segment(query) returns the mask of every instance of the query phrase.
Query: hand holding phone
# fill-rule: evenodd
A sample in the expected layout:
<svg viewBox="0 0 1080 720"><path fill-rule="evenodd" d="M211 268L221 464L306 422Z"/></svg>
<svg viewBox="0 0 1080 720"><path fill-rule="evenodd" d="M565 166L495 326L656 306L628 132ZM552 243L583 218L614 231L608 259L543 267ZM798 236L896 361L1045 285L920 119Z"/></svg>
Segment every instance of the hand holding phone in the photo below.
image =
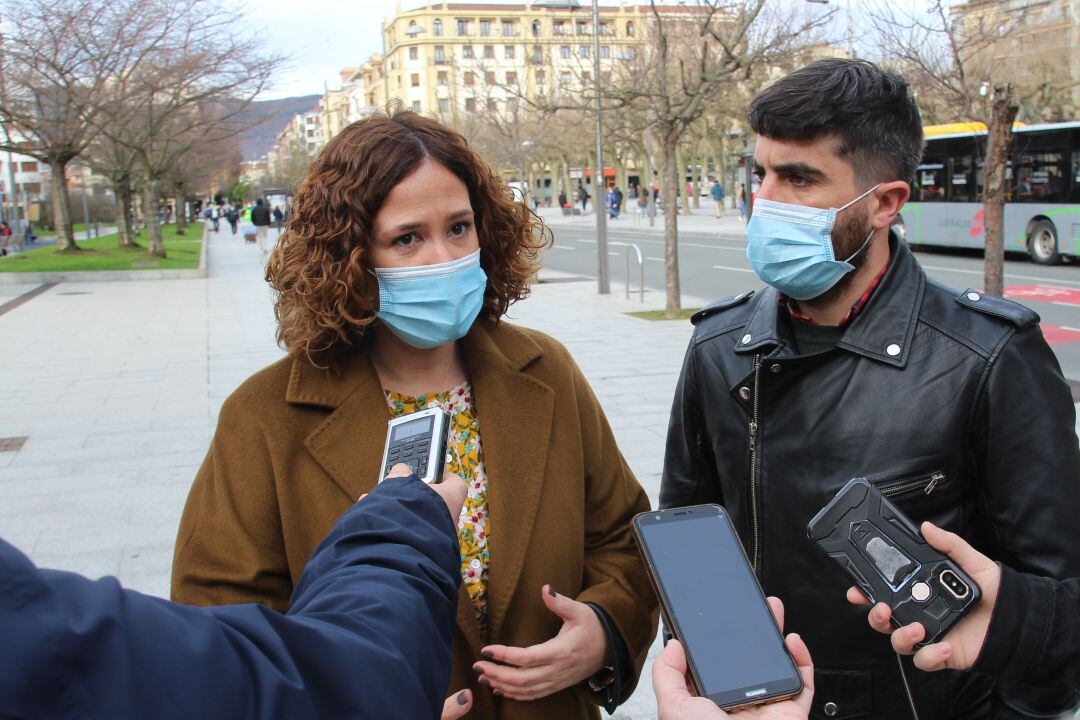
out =
<svg viewBox="0 0 1080 720"><path fill-rule="evenodd" d="M856 478L849 481L837 494L808 524L807 534L848 573L863 594L873 603L883 602L891 608L891 622L898 628L917 622L925 629L922 644L934 643L978 603L981 592L977 583L953 561L929 545L912 522L866 478Z"/></svg>
<svg viewBox="0 0 1080 720"><path fill-rule="evenodd" d="M685 650L688 672L697 694L722 708L735 708L779 700L798 695L803 688L802 677L785 648L783 637L726 512L719 505L701 505L637 514L632 526L668 625Z"/></svg>

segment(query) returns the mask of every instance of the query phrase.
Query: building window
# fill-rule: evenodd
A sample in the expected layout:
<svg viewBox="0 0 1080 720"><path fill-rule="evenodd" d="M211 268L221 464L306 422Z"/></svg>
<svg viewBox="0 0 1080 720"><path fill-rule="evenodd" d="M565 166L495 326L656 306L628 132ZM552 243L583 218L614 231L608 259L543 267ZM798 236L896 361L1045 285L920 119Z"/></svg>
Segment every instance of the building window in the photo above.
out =
<svg viewBox="0 0 1080 720"><path fill-rule="evenodd" d="M588 34L588 22L580 20L576 22L576 33L579 35L584 35Z"/></svg>
<svg viewBox="0 0 1080 720"><path fill-rule="evenodd" d="M449 100L446 98L438 98L438 108L441 113L449 112Z"/></svg>
<svg viewBox="0 0 1080 720"><path fill-rule="evenodd" d="M412 102L412 110L415 112L420 112L421 110L421 101L417 100Z"/></svg>
<svg viewBox="0 0 1080 720"><path fill-rule="evenodd" d="M624 54L625 59L630 60L634 60L636 57L636 49L633 47L629 47L625 49Z"/></svg>
<svg viewBox="0 0 1080 720"><path fill-rule="evenodd" d="M486 102L486 106L487 110L493 112L497 110L497 101L493 98L488 98Z"/></svg>
<svg viewBox="0 0 1080 720"><path fill-rule="evenodd" d="M471 71L466 71L463 78L465 86L473 86L475 82L475 74Z"/></svg>
<svg viewBox="0 0 1080 720"><path fill-rule="evenodd" d="M599 24L599 29L600 35L613 35L613 29L610 23L606 21L601 21Z"/></svg>
<svg viewBox="0 0 1080 720"><path fill-rule="evenodd" d="M402 79L401 75L397 75L396 78L396 84L398 88L402 88Z"/></svg>
<svg viewBox="0 0 1080 720"><path fill-rule="evenodd" d="M457 19L456 24L457 36L469 36L471 33L471 24L469 20L463 19Z"/></svg>
<svg viewBox="0 0 1080 720"><path fill-rule="evenodd" d="M486 37L491 35L492 23L491 19L482 19L479 21L480 35Z"/></svg>
<svg viewBox="0 0 1080 720"><path fill-rule="evenodd" d="M566 22L562 20L554 20L553 23L553 35L559 36L567 34L566 31Z"/></svg>
<svg viewBox="0 0 1080 720"><path fill-rule="evenodd" d="M25 173L38 172L38 162L20 162L19 167L20 171Z"/></svg>
<svg viewBox="0 0 1080 720"><path fill-rule="evenodd" d="M504 59L515 59L515 46L511 45L506 45L504 48Z"/></svg>
<svg viewBox="0 0 1080 720"><path fill-rule="evenodd" d="M512 85L517 83L517 71L507 71L506 76L506 85Z"/></svg>
<svg viewBox="0 0 1080 720"><path fill-rule="evenodd" d="M538 70L535 75L537 84L541 86L545 85L546 79L546 72L543 70Z"/></svg>
<svg viewBox="0 0 1080 720"><path fill-rule="evenodd" d="M433 21L433 32L434 36L439 37L443 36L443 27L442 22L439 18Z"/></svg>
<svg viewBox="0 0 1080 720"><path fill-rule="evenodd" d="M590 58L590 50L589 46L583 45L578 47L578 56L584 58Z"/></svg>
<svg viewBox="0 0 1080 720"><path fill-rule="evenodd" d="M502 20L502 35L506 37L515 36L517 35L517 31L513 20Z"/></svg>
<svg viewBox="0 0 1080 720"><path fill-rule="evenodd" d="M560 46L560 57L566 59L570 58L571 54L570 46Z"/></svg>
<svg viewBox="0 0 1080 720"><path fill-rule="evenodd" d="M571 75L569 71L564 71L560 73L560 83L563 85L569 85L571 80Z"/></svg>
<svg viewBox="0 0 1080 720"><path fill-rule="evenodd" d="M471 112L476 112L476 98L467 98L465 102L465 107L466 111Z"/></svg>
<svg viewBox="0 0 1080 720"><path fill-rule="evenodd" d="M439 71L437 74L437 81L438 85L444 86L448 85L448 73L445 71Z"/></svg>
<svg viewBox="0 0 1080 720"><path fill-rule="evenodd" d="M468 59L474 59L474 54L473 47L470 45L463 45L462 50L463 58Z"/></svg>
<svg viewBox="0 0 1080 720"><path fill-rule="evenodd" d="M490 86L496 84L496 77L494 71L485 71L485 84Z"/></svg>
<svg viewBox="0 0 1080 720"><path fill-rule="evenodd" d="M600 57L604 59L610 58L610 46L601 46L600 51Z"/></svg>
<svg viewBox="0 0 1080 720"><path fill-rule="evenodd" d="M408 55L410 60L418 60L418 47L410 47L408 50Z"/></svg>
<svg viewBox="0 0 1080 720"><path fill-rule="evenodd" d="M446 60L445 50L444 46L440 45L436 45L434 48L434 58L436 63L444 63Z"/></svg>
<svg viewBox="0 0 1080 720"><path fill-rule="evenodd" d="M592 78L591 74L592 73L588 71L584 71L582 74L582 78L583 82L590 82Z"/></svg>
<svg viewBox="0 0 1080 720"><path fill-rule="evenodd" d="M535 38L540 37L541 24L539 20L534 20L531 25L532 35Z"/></svg>
<svg viewBox="0 0 1080 720"><path fill-rule="evenodd" d="M518 108L518 100L516 97L506 98L505 102L507 111L512 112L516 112Z"/></svg>
<svg viewBox="0 0 1080 720"><path fill-rule="evenodd" d="M634 21L628 21L626 24L626 37L634 37L635 31Z"/></svg>
<svg viewBox="0 0 1080 720"><path fill-rule="evenodd" d="M486 59L494 59L495 55L494 46L490 45L484 45L483 48L483 57Z"/></svg>
<svg viewBox="0 0 1080 720"><path fill-rule="evenodd" d="M420 77L418 73L413 73L410 77L410 81L411 87L420 87Z"/></svg>
<svg viewBox="0 0 1080 720"><path fill-rule="evenodd" d="M532 51L532 62L535 64L541 64L543 61L543 51L541 46L535 44Z"/></svg>

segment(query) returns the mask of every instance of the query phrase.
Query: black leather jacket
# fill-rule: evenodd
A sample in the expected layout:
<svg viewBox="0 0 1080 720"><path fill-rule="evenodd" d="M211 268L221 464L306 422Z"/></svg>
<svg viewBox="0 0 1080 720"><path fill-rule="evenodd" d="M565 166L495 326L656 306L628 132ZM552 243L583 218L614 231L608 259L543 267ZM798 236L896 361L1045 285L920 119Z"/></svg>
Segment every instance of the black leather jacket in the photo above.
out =
<svg viewBox="0 0 1080 720"><path fill-rule="evenodd" d="M660 497L661 507L717 502L728 509L767 593L782 598L787 608L787 630L803 634L817 665L814 718L911 718L905 675L922 719L969 717L1041 717L1076 704L1073 694L1006 685L974 673L921 673L905 657L903 674L887 638L869 629L865 609L847 605L843 592L851 584L836 564L806 538L807 521L853 476L870 476L917 523L928 519L963 536L988 555L1019 571L1058 578L1080 575L1080 451L1075 430L1075 409L1057 360L1041 334L1036 313L1020 305L972 291L956 292L927 277L907 247L893 242L891 266L878 289L833 350L805 357L794 351L790 322L773 288L718 302L698 313L673 404Z"/></svg>

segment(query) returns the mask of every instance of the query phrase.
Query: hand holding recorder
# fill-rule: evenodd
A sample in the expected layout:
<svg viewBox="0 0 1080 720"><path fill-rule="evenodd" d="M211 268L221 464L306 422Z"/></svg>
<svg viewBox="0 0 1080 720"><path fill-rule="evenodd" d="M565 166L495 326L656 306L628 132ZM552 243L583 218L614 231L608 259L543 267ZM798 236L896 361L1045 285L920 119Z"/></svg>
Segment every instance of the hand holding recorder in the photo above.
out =
<svg viewBox="0 0 1080 720"><path fill-rule="evenodd" d="M989 558L976 550L956 534L941 529L929 522L924 522L921 527L922 535L930 546L945 554L981 587L981 596L970 612L945 633L939 642L916 648L926 637L925 627L917 621L897 629L892 622L892 611L886 603L877 603L868 614L869 624L877 631L890 635L893 648L899 653L913 656L914 665L925 671L948 669L967 670L975 663L987 634L1001 579L1001 568ZM863 605L869 604L867 598L854 586L847 591L847 599L854 604Z"/></svg>

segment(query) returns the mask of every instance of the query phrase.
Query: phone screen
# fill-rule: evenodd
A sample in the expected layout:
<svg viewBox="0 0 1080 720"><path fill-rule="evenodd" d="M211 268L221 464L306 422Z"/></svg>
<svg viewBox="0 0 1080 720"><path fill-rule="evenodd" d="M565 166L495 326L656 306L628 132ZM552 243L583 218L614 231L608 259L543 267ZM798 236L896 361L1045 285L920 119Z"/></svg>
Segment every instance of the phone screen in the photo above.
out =
<svg viewBox="0 0 1080 720"><path fill-rule="evenodd" d="M394 426L391 433L391 442L396 442L425 433L430 433L434 422L433 418L429 416Z"/></svg>
<svg viewBox="0 0 1080 720"><path fill-rule="evenodd" d="M723 706L743 703L797 689L800 681L768 606L763 597L728 518L716 506L700 506L680 517L670 517L670 510L663 514L671 519L650 522L657 513L644 516L638 530L652 562L654 574L664 596L666 607L695 670L701 693Z"/></svg>

